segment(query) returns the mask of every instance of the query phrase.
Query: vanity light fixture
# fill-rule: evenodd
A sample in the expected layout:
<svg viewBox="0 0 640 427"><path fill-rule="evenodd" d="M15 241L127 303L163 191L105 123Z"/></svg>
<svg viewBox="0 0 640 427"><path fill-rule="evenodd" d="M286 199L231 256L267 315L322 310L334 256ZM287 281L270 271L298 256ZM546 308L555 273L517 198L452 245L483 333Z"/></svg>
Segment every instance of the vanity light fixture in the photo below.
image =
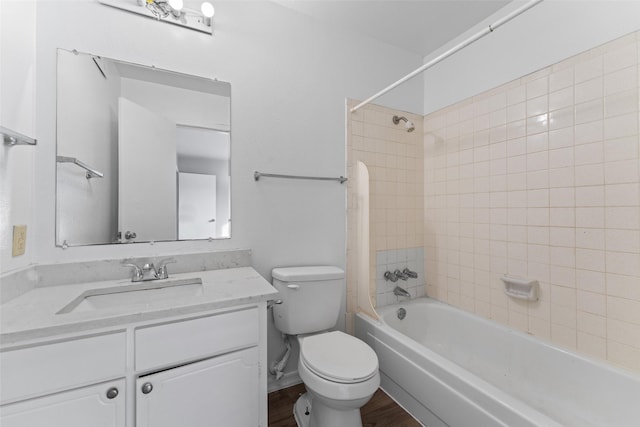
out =
<svg viewBox="0 0 640 427"><path fill-rule="evenodd" d="M206 1L202 2L200 10L192 9L185 7L184 0L99 0L100 3L110 6L157 19L166 22L185 27L209 34L213 34L212 25L212 18L214 14L214 7L210 2Z"/></svg>

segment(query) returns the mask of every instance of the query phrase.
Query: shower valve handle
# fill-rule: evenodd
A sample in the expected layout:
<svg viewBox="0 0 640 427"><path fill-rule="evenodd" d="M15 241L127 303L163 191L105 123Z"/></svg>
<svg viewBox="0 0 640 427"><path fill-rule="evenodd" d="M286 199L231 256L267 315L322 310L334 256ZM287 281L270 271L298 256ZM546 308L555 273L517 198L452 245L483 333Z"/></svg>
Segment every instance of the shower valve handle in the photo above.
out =
<svg viewBox="0 0 640 427"><path fill-rule="evenodd" d="M417 272L415 272L408 269L410 268L405 268L402 272L410 278L417 278L418 276Z"/></svg>
<svg viewBox="0 0 640 427"><path fill-rule="evenodd" d="M398 277L396 274L389 271L387 271L384 273L384 277L386 281L397 282L398 278Z"/></svg>
<svg viewBox="0 0 640 427"><path fill-rule="evenodd" d="M405 281L408 280L409 276L398 269L397 268L394 272L394 275L399 278Z"/></svg>

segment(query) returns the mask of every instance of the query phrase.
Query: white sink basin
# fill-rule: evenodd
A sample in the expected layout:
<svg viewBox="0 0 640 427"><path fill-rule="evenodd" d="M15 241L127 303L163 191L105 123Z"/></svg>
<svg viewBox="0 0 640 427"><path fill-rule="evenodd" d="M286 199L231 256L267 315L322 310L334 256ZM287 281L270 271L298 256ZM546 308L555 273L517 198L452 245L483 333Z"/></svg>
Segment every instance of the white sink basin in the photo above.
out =
<svg viewBox="0 0 640 427"><path fill-rule="evenodd" d="M61 309L57 314L84 312L126 306L149 306L154 303L173 300L188 297L195 297L203 295L202 279L198 278L159 282L147 282L110 288L86 291Z"/></svg>

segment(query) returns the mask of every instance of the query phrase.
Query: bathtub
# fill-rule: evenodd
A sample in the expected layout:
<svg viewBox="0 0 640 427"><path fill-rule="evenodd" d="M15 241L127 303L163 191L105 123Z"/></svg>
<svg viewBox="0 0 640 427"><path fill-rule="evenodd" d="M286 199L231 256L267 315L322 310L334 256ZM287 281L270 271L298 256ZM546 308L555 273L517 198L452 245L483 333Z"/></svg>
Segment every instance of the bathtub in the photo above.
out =
<svg viewBox="0 0 640 427"><path fill-rule="evenodd" d="M640 377L573 353L496 323L428 298L420 298L407 302L378 309L379 321L358 313L355 320L356 335L375 350L379 358L382 388L415 417L429 427L471 427L496 426L517 427L540 426L611 427L640 426ZM401 321L396 312L401 308L406 309L406 317Z"/></svg>

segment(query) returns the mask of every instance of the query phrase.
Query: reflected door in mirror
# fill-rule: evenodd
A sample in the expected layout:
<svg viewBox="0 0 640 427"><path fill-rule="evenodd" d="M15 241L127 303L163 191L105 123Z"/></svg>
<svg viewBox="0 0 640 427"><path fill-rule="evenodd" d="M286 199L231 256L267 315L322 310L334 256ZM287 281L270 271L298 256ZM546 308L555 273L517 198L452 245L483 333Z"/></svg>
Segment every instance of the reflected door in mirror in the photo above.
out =
<svg viewBox="0 0 640 427"><path fill-rule="evenodd" d="M119 199L119 231L124 238L127 231L135 233L137 239L144 241L161 240L175 240L177 236L177 218L176 206L177 194L176 171L176 124L164 117L123 98L119 99L119 185L118 189Z"/></svg>
<svg viewBox="0 0 640 427"><path fill-rule="evenodd" d="M196 239L201 238L201 236L208 235L213 238L216 234L216 175L211 175L199 174L179 172L179 224L179 240Z"/></svg>

